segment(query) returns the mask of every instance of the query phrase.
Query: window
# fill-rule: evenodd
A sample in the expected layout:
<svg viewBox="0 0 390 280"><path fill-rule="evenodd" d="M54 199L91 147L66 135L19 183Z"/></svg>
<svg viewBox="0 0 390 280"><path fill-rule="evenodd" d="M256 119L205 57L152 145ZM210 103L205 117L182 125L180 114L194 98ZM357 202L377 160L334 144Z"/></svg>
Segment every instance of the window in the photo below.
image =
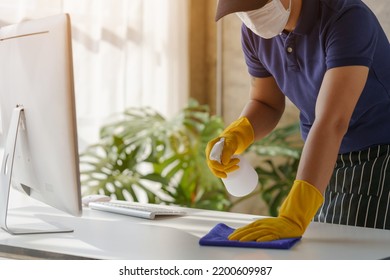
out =
<svg viewBox="0 0 390 280"><path fill-rule="evenodd" d="M99 128L109 116L131 106L149 106L159 111L163 116L170 117L187 104L188 95L187 44L187 1L177 0L83 0L76 1L68 0L2 0L0 4L0 26L19 22L23 20L43 17L61 13L69 13L72 21L73 51L76 97L76 101L81 149L84 145L96 141Z"/></svg>

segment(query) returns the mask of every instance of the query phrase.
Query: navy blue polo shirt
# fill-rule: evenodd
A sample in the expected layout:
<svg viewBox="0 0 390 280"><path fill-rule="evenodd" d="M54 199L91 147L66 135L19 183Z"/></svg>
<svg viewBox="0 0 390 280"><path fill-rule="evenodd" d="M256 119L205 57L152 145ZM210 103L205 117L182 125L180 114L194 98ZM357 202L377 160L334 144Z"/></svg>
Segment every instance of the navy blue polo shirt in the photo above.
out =
<svg viewBox="0 0 390 280"><path fill-rule="evenodd" d="M300 111L301 134L305 141L315 118L315 105L325 72L330 68L357 65L366 66L370 69L367 82L352 116L348 131L343 139L340 149L340 153L362 150L378 144L390 144L390 47L389 42L376 17L366 5L359 0L303 0L300 18L294 31L290 33L283 33L273 39L264 39L257 36L244 25L242 29L242 45L249 73L255 77L266 77L273 76L281 90L297 107Z"/></svg>

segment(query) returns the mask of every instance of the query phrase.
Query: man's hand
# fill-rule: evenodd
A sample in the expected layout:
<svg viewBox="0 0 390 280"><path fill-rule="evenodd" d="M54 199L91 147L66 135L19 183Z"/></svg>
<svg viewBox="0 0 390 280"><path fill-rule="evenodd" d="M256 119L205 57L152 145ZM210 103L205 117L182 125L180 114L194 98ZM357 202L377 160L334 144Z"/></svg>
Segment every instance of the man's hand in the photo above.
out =
<svg viewBox="0 0 390 280"><path fill-rule="evenodd" d="M252 126L249 121L246 117L242 117L237 120L231 124L222 132L220 136L214 139L209 142L206 148L206 157L208 166L215 176L222 178L226 178L228 173L233 171L239 168L238 165L239 159L235 158L232 158L233 155L240 154L254 141L254 132ZM216 160L210 159L210 154L213 147L222 138L224 138L224 146L221 155L220 162Z"/></svg>
<svg viewBox="0 0 390 280"><path fill-rule="evenodd" d="M324 198L317 188L304 181L296 180L290 192L280 209L278 218L267 218L258 220L234 231L229 237L229 240L250 241L267 241L286 238L298 237L302 236L310 222L323 202Z"/></svg>

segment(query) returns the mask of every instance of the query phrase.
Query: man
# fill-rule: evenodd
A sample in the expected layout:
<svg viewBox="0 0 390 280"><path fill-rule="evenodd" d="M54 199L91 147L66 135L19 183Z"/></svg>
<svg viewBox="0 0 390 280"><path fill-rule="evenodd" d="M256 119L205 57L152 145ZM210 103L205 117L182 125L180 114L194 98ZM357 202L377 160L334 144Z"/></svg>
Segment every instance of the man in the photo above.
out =
<svg viewBox="0 0 390 280"><path fill-rule="evenodd" d="M285 97L289 98L300 111L301 132L305 142L296 178L289 194L280 209L278 217L261 219L237 230L228 238L243 241L262 241L301 236L312 219L321 222L377 228L390 229L389 205L390 194L390 48L388 40L375 16L364 3L359 0L219 0L216 16L216 21L228 14L236 13L243 22L242 31L242 46L249 73L252 77L249 100L238 119L226 128L219 137L209 142L206 152L207 158L213 145L222 137L226 139L220 162L208 159L208 165L215 175L222 178L237 168L237 159L231 159L232 155L241 153L254 141L262 138L275 128L285 109Z"/></svg>

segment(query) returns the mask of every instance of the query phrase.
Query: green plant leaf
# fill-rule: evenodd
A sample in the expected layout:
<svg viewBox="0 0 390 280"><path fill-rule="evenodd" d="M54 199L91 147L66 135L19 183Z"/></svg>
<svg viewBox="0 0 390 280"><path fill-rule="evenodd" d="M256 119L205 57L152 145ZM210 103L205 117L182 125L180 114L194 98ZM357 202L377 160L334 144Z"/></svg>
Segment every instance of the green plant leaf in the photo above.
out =
<svg viewBox="0 0 390 280"><path fill-rule="evenodd" d="M103 193L122 200L127 199L139 201L138 193L143 192L150 203L158 203L173 204L212 210L227 210L232 209L236 202L228 194L221 180L213 175L208 168L205 156L205 149L208 142L219 135L225 126L221 117L210 115L208 106L198 104L195 100L190 100L189 105L170 120L166 119L156 111L148 107L138 108L128 108L123 112L115 115L100 129L100 138L98 142L89 146L80 156L81 181L84 194L89 193ZM246 152L257 156L255 169L259 176L260 194L259 198L267 203L270 213L275 214L283 199L288 193L290 185L294 180L302 148L302 142L299 138L299 124L295 124L284 127L277 128L262 140L252 144ZM237 203L244 203L246 198L242 198Z"/></svg>

